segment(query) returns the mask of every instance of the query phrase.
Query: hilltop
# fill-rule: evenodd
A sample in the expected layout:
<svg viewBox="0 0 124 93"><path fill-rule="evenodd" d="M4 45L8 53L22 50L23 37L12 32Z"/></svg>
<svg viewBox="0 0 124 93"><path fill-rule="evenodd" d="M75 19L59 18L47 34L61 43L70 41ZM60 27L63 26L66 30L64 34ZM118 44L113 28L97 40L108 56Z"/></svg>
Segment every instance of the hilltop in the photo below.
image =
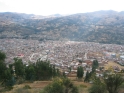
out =
<svg viewBox="0 0 124 93"><path fill-rule="evenodd" d="M42 16L30 14L12 13L8 12L4 13L0 13L0 38L17 38L29 39L46 40L69 40L82 41L95 42L104 43L124 44L124 35L123 37L124 31L124 12L118 12L110 10L108 11L99 11L87 13L83 13L65 16L60 15L58 14L50 16Z"/></svg>

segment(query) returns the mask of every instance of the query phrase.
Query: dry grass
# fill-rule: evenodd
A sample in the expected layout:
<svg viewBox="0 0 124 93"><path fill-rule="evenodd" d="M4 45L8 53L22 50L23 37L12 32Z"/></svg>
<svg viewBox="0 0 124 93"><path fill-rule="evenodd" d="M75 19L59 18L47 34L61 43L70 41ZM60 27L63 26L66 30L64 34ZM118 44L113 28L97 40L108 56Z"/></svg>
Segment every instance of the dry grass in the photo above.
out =
<svg viewBox="0 0 124 93"><path fill-rule="evenodd" d="M91 84L87 83L85 83L82 81L73 81L74 85L76 85L78 87L79 91L79 93L89 93L88 90L90 86L91 88Z"/></svg>
<svg viewBox="0 0 124 93"><path fill-rule="evenodd" d="M52 82L50 81L36 81L33 83L24 83L19 85L15 85L13 89L13 90L5 92L6 93L38 93L46 86L50 83ZM30 89L26 89L22 88L26 85L28 85L32 88Z"/></svg>
<svg viewBox="0 0 124 93"><path fill-rule="evenodd" d="M3 93L41 93L39 92L43 90L42 89L50 83L53 81L36 81L33 83L26 83L18 85L15 85L13 89L13 90L5 92ZM72 81L74 84L75 85L78 87L79 91L79 93L88 93L88 89L91 85L87 83L85 83L81 81ZM30 89L26 89L22 88L26 85L28 85L32 88Z"/></svg>
<svg viewBox="0 0 124 93"><path fill-rule="evenodd" d="M75 81L78 79L75 77L68 77L70 80Z"/></svg>
<svg viewBox="0 0 124 93"><path fill-rule="evenodd" d="M121 70L123 68L124 70L124 66L122 66L112 61L109 61L107 65L106 63L104 67L105 67L105 69L111 68L109 67L118 66Z"/></svg>
<svg viewBox="0 0 124 93"><path fill-rule="evenodd" d="M47 85L53 81L35 81L35 82L30 84L30 87L35 88L43 88Z"/></svg>

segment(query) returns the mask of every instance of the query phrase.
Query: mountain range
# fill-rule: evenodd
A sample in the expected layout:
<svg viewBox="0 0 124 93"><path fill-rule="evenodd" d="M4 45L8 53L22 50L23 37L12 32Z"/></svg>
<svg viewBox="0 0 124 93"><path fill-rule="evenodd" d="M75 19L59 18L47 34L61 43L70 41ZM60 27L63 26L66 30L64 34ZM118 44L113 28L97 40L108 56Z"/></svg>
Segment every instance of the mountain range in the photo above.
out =
<svg viewBox="0 0 124 93"><path fill-rule="evenodd" d="M0 39L7 38L35 39L42 41L43 40L67 40L80 41L95 42L113 44L124 44L124 11L120 12L118 12L111 10L107 10L109 11L99 11L86 13L82 13L70 15L62 16L64 15L57 14L49 16L45 16L30 14L16 13L8 12L4 12L0 13Z"/></svg>

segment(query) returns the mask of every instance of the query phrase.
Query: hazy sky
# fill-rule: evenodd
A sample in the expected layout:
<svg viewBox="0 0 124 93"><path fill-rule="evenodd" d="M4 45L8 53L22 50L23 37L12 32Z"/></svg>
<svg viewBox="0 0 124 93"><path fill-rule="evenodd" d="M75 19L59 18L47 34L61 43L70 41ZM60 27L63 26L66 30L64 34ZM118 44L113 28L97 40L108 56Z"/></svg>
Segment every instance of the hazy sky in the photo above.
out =
<svg viewBox="0 0 124 93"><path fill-rule="evenodd" d="M17 12L22 13L35 14L44 15L59 14L57 13L62 14L69 14L80 13L96 11L101 10L108 10L123 11L124 9L124 0L0 0L0 12Z"/></svg>

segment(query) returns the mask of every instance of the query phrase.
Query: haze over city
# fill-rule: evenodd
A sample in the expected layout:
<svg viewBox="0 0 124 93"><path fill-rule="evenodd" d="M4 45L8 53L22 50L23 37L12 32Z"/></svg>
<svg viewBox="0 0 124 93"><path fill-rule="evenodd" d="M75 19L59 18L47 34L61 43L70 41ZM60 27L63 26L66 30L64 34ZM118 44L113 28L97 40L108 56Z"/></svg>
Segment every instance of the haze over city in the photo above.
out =
<svg viewBox="0 0 124 93"><path fill-rule="evenodd" d="M0 12L15 12L31 14L41 15L48 16L46 15L59 14L70 14L83 13L96 11L103 10L109 10L122 11L124 10L123 5L124 1L122 0L0 0Z"/></svg>

